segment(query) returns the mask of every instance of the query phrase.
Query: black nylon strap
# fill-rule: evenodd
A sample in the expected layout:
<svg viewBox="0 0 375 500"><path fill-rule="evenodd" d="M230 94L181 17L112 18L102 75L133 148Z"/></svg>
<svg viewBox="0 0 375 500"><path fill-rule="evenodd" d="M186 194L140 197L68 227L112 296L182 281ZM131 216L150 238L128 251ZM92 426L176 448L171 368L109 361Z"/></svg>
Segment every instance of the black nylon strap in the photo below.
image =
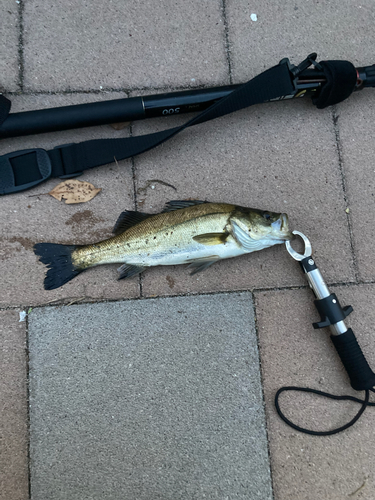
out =
<svg viewBox="0 0 375 500"><path fill-rule="evenodd" d="M3 96L4 95L0 95L0 127L7 117L10 111L11 107L11 101Z"/></svg>
<svg viewBox="0 0 375 500"><path fill-rule="evenodd" d="M292 94L295 90L290 71L287 63L283 62L260 74L208 108L197 116L181 126L151 134L119 139L105 139L93 140L61 146L46 152L50 160L51 166L51 174L47 177L42 174L42 179L23 187L22 178L29 178L27 162L23 161L15 152L10 159L6 155L0 158L0 195L22 190L37 184L50 177L73 177L79 175L84 170L131 157L147 151L169 139L186 128L195 125L226 115L249 106ZM14 190L9 187L9 180L13 177L17 179ZM29 155L30 170L40 169L36 162L33 166ZM3 178L8 180L6 184L2 182ZM37 159L35 154L35 163Z"/></svg>
<svg viewBox="0 0 375 500"><path fill-rule="evenodd" d="M52 162L52 176L69 175L90 168L113 162L115 158L120 160L132 157L147 151L171 138L186 128L195 125L211 120L264 101L292 93L293 87L289 71L286 65L278 65L259 75L233 92L228 96L214 104L194 118L181 126L151 134L121 139L109 139L93 140L70 145L59 149L62 159L62 166L56 155L56 151L48 152Z"/></svg>

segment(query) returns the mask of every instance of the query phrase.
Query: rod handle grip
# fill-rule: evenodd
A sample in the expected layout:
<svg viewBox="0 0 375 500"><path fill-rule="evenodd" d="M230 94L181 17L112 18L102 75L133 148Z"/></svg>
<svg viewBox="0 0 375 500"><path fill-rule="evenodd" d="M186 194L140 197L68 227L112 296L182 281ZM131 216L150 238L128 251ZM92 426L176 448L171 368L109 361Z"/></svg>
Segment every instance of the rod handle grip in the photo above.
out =
<svg viewBox="0 0 375 500"><path fill-rule="evenodd" d="M375 386L375 374L371 369L363 353L351 328L349 328L345 333L330 337L349 376L352 388L359 391L362 390L368 390Z"/></svg>

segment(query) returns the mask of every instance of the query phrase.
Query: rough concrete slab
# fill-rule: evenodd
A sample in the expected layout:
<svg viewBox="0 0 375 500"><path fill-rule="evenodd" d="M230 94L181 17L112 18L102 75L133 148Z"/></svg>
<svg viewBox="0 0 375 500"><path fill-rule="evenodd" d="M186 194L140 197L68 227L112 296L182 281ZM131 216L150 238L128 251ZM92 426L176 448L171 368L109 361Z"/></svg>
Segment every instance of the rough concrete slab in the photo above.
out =
<svg viewBox="0 0 375 500"><path fill-rule="evenodd" d="M271 500L271 490L257 348L251 295L247 293L142 300L103 304L35 309L30 316L30 360L31 486L32 500L124 498L154 499L234 498Z"/></svg>
<svg viewBox="0 0 375 500"><path fill-rule="evenodd" d="M25 29L25 85L29 90L97 89L101 86L114 89L137 87L161 87L166 86L215 84L228 82L228 70L225 48L224 25L220 1L208 2L195 1L187 3L182 0L157 2L149 0L141 2L111 2L72 0L54 2L51 6L44 3L26 2L25 7L24 21Z"/></svg>
<svg viewBox="0 0 375 500"><path fill-rule="evenodd" d="M305 232L312 240L317 258L323 254L322 267L328 280L339 281L352 281L354 276L347 217L331 110L316 110L310 102L294 101L257 106L185 131L156 149L135 158L137 207L143 211L159 212L167 200L188 198L228 202L262 209L288 213L292 228ZM217 263L203 273L190 277L184 267L151 269L144 273L143 290L146 295L171 294L298 285L304 282L298 269L281 245L251 255ZM180 117L172 120L160 119L134 123L133 131L136 135L174 126L185 121Z"/></svg>
<svg viewBox="0 0 375 500"><path fill-rule="evenodd" d="M103 266L82 274L69 283L54 291L45 291L43 285L45 266L39 263L31 248L38 242L47 242L84 244L95 242L110 236L113 227L120 213L125 209L133 209L133 184L131 160L125 160L114 164L86 171L78 180L90 182L103 190L92 200L84 204L67 205L46 194L62 181L58 179L52 179L30 190L2 197L1 201L2 215L2 236L0 244L0 271L2 278L0 285L0 305L34 305L61 299L69 300L87 298L93 299L134 297L139 295L138 277L126 282L117 282L116 266ZM108 138L125 137L129 134L128 128L117 132L111 126L101 126L4 140L0 142L0 154L35 147L50 149L58 145L98 138ZM25 96L13 98L13 112L120 98L125 96L121 93L103 93L91 95L86 94Z"/></svg>
<svg viewBox="0 0 375 500"><path fill-rule="evenodd" d="M241 82L278 63L282 58L289 57L294 64L299 64L309 53L318 52L318 60L335 59L343 59L352 61L356 65L372 64L373 60L373 47L375 40L373 27L375 18L372 0L357 2L335 0L328 2L305 2L290 0L273 2L257 0L250 3L246 0L226 0L226 16L228 29L233 82ZM251 21L251 14L256 14L257 20Z"/></svg>
<svg viewBox="0 0 375 500"><path fill-rule="evenodd" d="M373 430L375 422L374 408L369 408L354 426L342 433L327 437L308 436L288 427L277 415L274 406L274 395L281 386L289 385L309 387L339 395L352 395L363 398L363 393L351 390L348 377L329 338L329 330L313 330L311 323L319 319L313 303L313 295L309 289L272 292L260 292L256 294L256 309L267 417L275 500L311 500L317 498L321 500L340 500L354 498L373 500L375 487L373 469L375 454L373 443ZM291 393L281 397L280 403L285 414L298 424L315 430L327 430L343 425L351 419L359 409L358 405L348 402L337 402L308 394ZM375 370L375 341L373 333L375 314L373 305L374 285L355 285L346 287L335 287L330 290L336 293L342 306L352 304L354 311L346 322L353 330L370 365Z"/></svg>
<svg viewBox="0 0 375 500"><path fill-rule="evenodd" d="M19 90L19 41L20 37L19 14L19 6L14 0L3 0L1 4L2 9L2 13L0 17L0 93L5 91L10 92Z"/></svg>
<svg viewBox="0 0 375 500"><path fill-rule="evenodd" d="M375 117L375 97L373 89L365 89L339 105L337 111L338 117L337 124L340 136L340 145L342 150L343 168L345 175L346 190L354 239L354 247L360 280L375 280L375 268L373 262L373 255L375 232L372 216L375 212L375 178L374 155Z"/></svg>
<svg viewBox="0 0 375 500"><path fill-rule="evenodd" d="M26 322L19 322L19 310L0 311L0 370L1 374L0 381L0 500L25 500L28 496L28 430L27 399Z"/></svg>

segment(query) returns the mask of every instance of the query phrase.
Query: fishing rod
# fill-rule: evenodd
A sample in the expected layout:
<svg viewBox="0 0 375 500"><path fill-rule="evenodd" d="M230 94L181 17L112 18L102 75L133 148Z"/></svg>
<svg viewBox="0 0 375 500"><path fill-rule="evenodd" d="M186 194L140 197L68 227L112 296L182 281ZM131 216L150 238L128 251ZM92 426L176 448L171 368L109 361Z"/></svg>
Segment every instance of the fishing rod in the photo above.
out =
<svg viewBox="0 0 375 500"><path fill-rule="evenodd" d="M0 127L0 138L6 138L93 126L138 120L157 117L203 111L221 99L226 97L243 84L236 84L211 88L207 88L128 98L30 111L9 114ZM278 101L303 97L317 97L322 87L326 83L327 79L324 72L315 67L314 69L306 69L301 72L296 79L294 91L290 94L281 96L268 101ZM375 86L375 65L356 68L357 78L353 91Z"/></svg>
<svg viewBox="0 0 375 500"><path fill-rule="evenodd" d="M158 146L189 127L207 122L253 105L268 102L311 96L313 104L320 109L339 103L349 97L352 92L375 86L375 65L357 68L349 61L326 61L316 62L317 54L312 53L298 65L291 64L288 58L284 58L276 65L266 70L244 84L206 89L201 89L85 104L10 114L10 101L0 94L0 138L10 137L111 123L116 123L160 116L168 116L192 112L198 112L183 125L145 135L106 139L98 139L56 146L50 150L39 148L16 151L0 156L0 195L10 194L34 187L50 178L71 178L81 175L85 170L136 156Z"/></svg>

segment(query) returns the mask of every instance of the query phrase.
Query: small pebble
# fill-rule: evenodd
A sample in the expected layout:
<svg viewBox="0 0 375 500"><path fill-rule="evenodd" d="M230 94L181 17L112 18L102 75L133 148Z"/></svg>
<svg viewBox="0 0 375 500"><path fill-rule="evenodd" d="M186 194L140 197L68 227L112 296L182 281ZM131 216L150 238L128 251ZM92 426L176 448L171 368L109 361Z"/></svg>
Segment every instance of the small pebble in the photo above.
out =
<svg viewBox="0 0 375 500"><path fill-rule="evenodd" d="M257 20L257 15L254 13L252 13L250 17L253 22L256 22Z"/></svg>

